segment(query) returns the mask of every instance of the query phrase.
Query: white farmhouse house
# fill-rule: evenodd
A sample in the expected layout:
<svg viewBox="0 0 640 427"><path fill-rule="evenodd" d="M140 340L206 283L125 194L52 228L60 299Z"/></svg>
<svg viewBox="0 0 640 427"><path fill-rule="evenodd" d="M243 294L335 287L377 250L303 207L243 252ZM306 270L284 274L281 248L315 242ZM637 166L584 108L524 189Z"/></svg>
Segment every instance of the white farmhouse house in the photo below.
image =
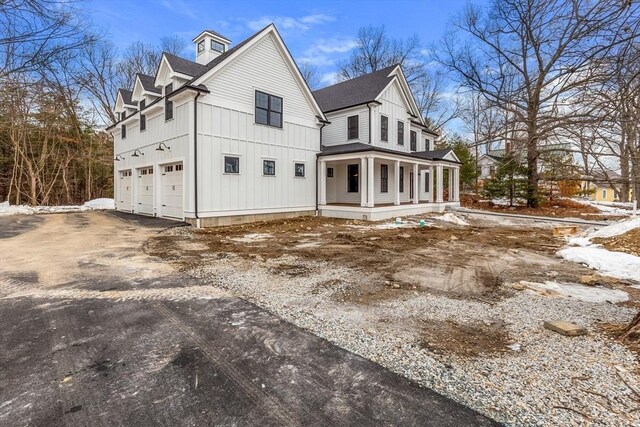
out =
<svg viewBox="0 0 640 427"><path fill-rule="evenodd" d="M372 219L444 209L447 204L458 204L458 161L451 151L430 151L435 135L424 125L400 67L393 67L312 93L273 23L231 48L229 40L214 31L205 30L194 39L196 62L164 53L155 76L138 75L132 90L119 89L115 109L119 120L107 129L114 137L114 196L117 210L177 219L202 227L302 215L318 215ZM448 201L443 196L444 168L450 171Z"/></svg>

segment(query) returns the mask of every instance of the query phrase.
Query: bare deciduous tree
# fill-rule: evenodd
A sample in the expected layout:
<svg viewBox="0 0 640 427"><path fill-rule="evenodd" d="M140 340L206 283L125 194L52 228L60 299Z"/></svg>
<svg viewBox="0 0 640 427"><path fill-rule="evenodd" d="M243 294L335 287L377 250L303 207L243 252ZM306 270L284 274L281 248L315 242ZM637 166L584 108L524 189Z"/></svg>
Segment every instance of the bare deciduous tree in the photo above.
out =
<svg viewBox="0 0 640 427"><path fill-rule="evenodd" d="M316 66L307 61L301 61L298 65L303 78L311 89L314 90L318 89L320 85L320 76L318 75L318 71Z"/></svg>

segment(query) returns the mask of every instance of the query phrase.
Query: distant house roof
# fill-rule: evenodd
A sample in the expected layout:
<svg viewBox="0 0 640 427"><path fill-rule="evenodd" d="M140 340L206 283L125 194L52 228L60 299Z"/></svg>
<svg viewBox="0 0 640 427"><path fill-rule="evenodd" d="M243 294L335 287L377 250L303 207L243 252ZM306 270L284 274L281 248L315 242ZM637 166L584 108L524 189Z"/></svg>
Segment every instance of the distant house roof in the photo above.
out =
<svg viewBox="0 0 640 427"><path fill-rule="evenodd" d="M172 70L175 72L187 75L193 77L201 73L205 66L200 64L174 55L163 51L163 54L166 58Z"/></svg>
<svg viewBox="0 0 640 427"><path fill-rule="evenodd" d="M154 93L161 94L161 90L155 87L154 84L155 79L153 76L149 76L144 74L138 73L137 76L139 79L144 90L150 92Z"/></svg>
<svg viewBox="0 0 640 427"><path fill-rule="evenodd" d="M323 156L354 153L373 151L388 154L398 155L406 157L428 160L432 160L445 161L451 163L459 163L445 158L445 156L451 152L451 149L443 149L430 151L412 152L405 152L397 151L385 148L362 143L350 143L348 144L344 144L329 146L321 146L321 152L317 156Z"/></svg>
<svg viewBox="0 0 640 427"><path fill-rule="evenodd" d="M118 91L121 96L125 105L134 105L132 101L132 91L125 89L120 88Z"/></svg>
<svg viewBox="0 0 640 427"><path fill-rule="evenodd" d="M335 84L313 92L313 94L323 112L329 112L374 101L386 86L390 83L394 76L389 74L398 66L393 65L372 73Z"/></svg>

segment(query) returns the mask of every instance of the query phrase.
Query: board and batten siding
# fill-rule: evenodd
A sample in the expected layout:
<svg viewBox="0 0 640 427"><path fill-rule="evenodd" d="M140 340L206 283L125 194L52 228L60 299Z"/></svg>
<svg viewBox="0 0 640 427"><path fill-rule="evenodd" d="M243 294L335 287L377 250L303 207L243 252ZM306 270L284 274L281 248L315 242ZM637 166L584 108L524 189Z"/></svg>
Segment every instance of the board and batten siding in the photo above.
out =
<svg viewBox="0 0 640 427"><path fill-rule="evenodd" d="M316 115L278 48L271 35L258 42L237 59L226 66L205 83L212 94L199 98L198 115L198 166L199 212L202 217L250 213L314 210L316 202L316 158L320 145L320 133ZM283 128L276 128L255 123L255 90L283 97ZM240 157L239 174L224 174L224 155ZM263 176L263 160L275 160L276 176ZM295 177L293 165L297 162L305 163L305 178Z"/></svg>
<svg viewBox="0 0 640 427"><path fill-rule="evenodd" d="M381 103L376 109L377 116L375 121L376 125L374 128L372 143L373 145L402 152L410 152L410 141L411 117L407 112L410 108L405 102L400 92L399 84L395 81L385 89L378 99ZM380 118L381 114L389 118L388 136L388 142L382 141L381 137ZM404 145L399 145L397 139L397 121L404 121Z"/></svg>
<svg viewBox="0 0 640 427"><path fill-rule="evenodd" d="M367 106L342 110L336 113L330 113L326 115L327 119L330 123L325 126L322 131L323 133L322 144L328 146L352 143L369 143L369 111ZM359 127L357 139L348 139L348 117L358 115L358 123Z"/></svg>

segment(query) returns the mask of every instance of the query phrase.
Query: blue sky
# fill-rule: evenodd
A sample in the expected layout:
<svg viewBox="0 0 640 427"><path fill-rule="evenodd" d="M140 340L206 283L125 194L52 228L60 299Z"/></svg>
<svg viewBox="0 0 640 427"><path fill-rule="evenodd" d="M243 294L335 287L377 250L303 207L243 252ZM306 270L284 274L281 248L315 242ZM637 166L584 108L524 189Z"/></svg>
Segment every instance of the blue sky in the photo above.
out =
<svg viewBox="0 0 640 427"><path fill-rule="evenodd" d="M237 43L271 22L275 23L289 48L297 61L308 60L316 65L324 84L330 83L338 61L348 56L359 28L368 25L385 25L389 35L394 38L405 38L417 33L425 48L442 37L450 17L461 10L468 0L396 0L392 2L352 0L346 1L256 1L136 0L89 0L86 6L94 24L107 35L118 47L123 49L134 40L157 45L162 37L176 34L189 41L202 30L206 28L215 30ZM194 55L191 49L183 55L190 59Z"/></svg>

